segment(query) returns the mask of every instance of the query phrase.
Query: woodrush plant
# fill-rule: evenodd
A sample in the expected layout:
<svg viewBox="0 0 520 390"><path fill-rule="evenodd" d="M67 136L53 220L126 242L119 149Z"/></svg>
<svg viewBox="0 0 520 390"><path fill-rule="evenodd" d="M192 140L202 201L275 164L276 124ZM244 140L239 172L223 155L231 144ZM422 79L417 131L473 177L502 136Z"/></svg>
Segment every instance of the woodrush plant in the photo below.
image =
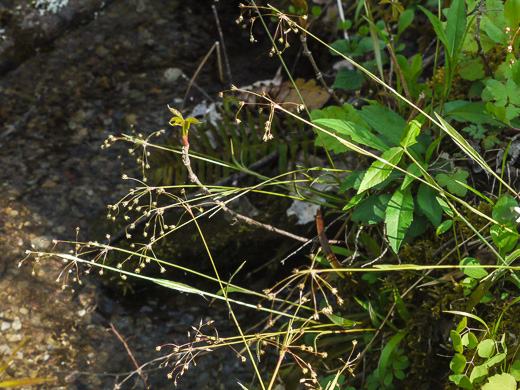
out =
<svg viewBox="0 0 520 390"><path fill-rule="evenodd" d="M472 311L499 282L510 281L518 287L515 262L519 256L514 212L518 195L513 189L450 124L447 120L506 127L514 124L515 101L507 91L515 91L515 64L509 60L510 73L502 66L504 79L496 84L491 77L481 82L494 108L483 102L449 101L450 92L458 86L452 82L459 72L459 60L468 54L462 50L473 37L478 47L483 39L468 32L488 23L483 3L467 11L464 1L455 0L446 13L446 23L425 8L419 8L426 14L443 46L446 64L441 84L415 85L421 72L421 56L415 56L411 63L399 56L391 45L415 19L416 11L399 16L400 8L395 6L399 33L393 38L366 8L368 28L379 73L385 75L378 37L390 43L389 56L398 81L395 88L337 49L348 43L329 45L308 31L306 14L288 15L271 6L259 9L253 0L248 6L242 5L239 21L262 22L266 13L278 21L271 51L287 70L278 41L287 46L289 33L299 34L305 47L307 39L314 39L355 67L369 82L379 85L391 99L387 105L376 99L359 108L346 104L309 113L304 102L275 102L266 94L257 94L270 114L264 128L264 138L269 141L273 115L283 114L293 117L316 131L316 145L324 148L332 167L305 167L270 179L249 170L235 159L230 163L193 154L190 149L188 128L197 121L171 108L173 116L170 124L182 127L182 160L192 184L166 187L149 186L143 177L125 198L108 208L110 219L122 214L128 221L127 238L135 238L135 231L141 231L145 243L128 250L109 244L72 242L73 255L61 249L51 253L29 252L38 260L55 255L67 263L65 271L76 270L73 281L78 282L84 266L118 273L121 278L140 278L183 293L196 294L225 301L239 334L235 337L222 338L207 334L206 328L217 324L199 323L190 342L180 345L166 343L158 349L170 348L164 359L175 363L167 376L176 382L193 365L199 352L227 346L234 349L239 359L252 365L257 381L248 388L273 389L279 373L288 377L298 369L300 381L310 388L336 388L342 377L349 390L364 385L344 376L345 369L355 374L361 357L371 357L377 366L367 383L370 388L390 388L406 378L410 367L406 349L399 349L400 342L410 335L412 313L405 300L433 270L461 270L469 279L465 288L470 290L465 310ZM361 226L376 227L384 221L384 231L374 239L357 230L355 252L339 246L327 250L327 229L318 230L321 249L309 264L271 287L257 293L232 282L240 269L227 281L221 278L203 231L202 218L223 211L240 221L277 232L306 245L314 241L233 212L230 201L252 192L266 196L282 196L311 201L303 196L286 194L289 187L299 194L318 180L327 180L332 190L323 206L336 213L342 212L341 221L352 220ZM208 275L157 257L152 247L160 240L169 239L187 224L195 225L215 275ZM399 264L399 250L420 233L413 224L426 226L428 220L440 235L453 231L453 250L459 260L456 265L444 265L447 255L436 264ZM497 195L485 195L467 183L467 172L440 157L448 139L501 185ZM253 175L258 184L242 187L206 186L192 170L191 159L200 159ZM266 327L259 332L248 334L236 320L234 304L267 312ZM204 291L176 281L146 276L143 271L153 264L160 270L177 269L204 280L208 286ZM145 177L151 149L169 150L152 142L152 136L109 137L106 148L119 140L131 141L134 150L143 149L139 160ZM470 239L476 239L496 256L496 264L483 264L459 252ZM373 163L355 173L336 167L336 156L349 151ZM402 287L381 288L395 271L404 277L410 270L417 274L417 281ZM491 217L464 197L468 192L494 205ZM174 225L165 223L165 213L173 209L183 210L184 219ZM276 355L269 378L262 374L258 364L270 355ZM365 261L359 263L358 236L376 243L363 254ZM107 257L116 251L127 257L115 267L106 264ZM321 379L320 360L337 373L330 379ZM347 263L356 265L336 269L334 257L347 256ZM200 190L195 198L176 192L179 188ZM478 227L468 219L472 213L487 223ZM453 364L455 375L461 375L461 359L458 355ZM507 0L503 9L519 7L518 0ZM235 296L240 294L259 301L257 306ZM518 42L515 31L510 54L516 53ZM483 65L492 48L479 54ZM377 339L384 347L378 352L372 348ZM462 239L461 225L467 230L469 238ZM59 276L66 288L68 272ZM297 173L307 173L304 179L291 178ZM362 349L357 357L354 348L359 341ZM331 355L349 357L345 360L330 359ZM293 361L293 367L284 367L285 359ZM438 46L435 61L440 62L440 50ZM487 34L493 35L494 27L487 27ZM453 377L458 386L465 380ZM307 117L291 109L303 110ZM140 213L132 222L133 211ZM234 86L228 93L239 92ZM505 95L496 93L504 88Z"/></svg>

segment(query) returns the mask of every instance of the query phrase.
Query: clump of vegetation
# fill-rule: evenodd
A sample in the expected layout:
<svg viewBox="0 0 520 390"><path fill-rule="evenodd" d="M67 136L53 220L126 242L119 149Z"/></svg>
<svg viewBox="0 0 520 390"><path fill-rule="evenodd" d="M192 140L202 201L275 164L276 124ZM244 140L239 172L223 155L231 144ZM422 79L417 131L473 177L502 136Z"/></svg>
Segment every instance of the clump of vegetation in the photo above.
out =
<svg viewBox="0 0 520 390"><path fill-rule="evenodd" d="M227 144L228 156L218 158L191 151L194 136L209 146L211 130L192 131L200 122L171 107L171 125L182 129L175 139L182 140L181 147L155 143L156 136L164 136L164 130L148 136L112 136L104 143L107 148L117 141L130 142L145 176L127 196L109 207L109 217L128 220L125 232L128 240L141 239L129 250L104 242L75 243L72 255L59 247L53 253L28 253L40 260L52 255L64 259L78 282L80 275L94 269L116 272L122 279L139 278L182 292L225 301L238 332L236 337L217 337L207 330L219 324L200 324L187 345L166 343L157 349L166 352L165 361L176 361L168 375L176 385L201 351L232 347L241 361L249 363L256 379L241 388L273 389L278 380L293 389L300 384L317 389L392 389L417 386L427 381L437 388L515 389L520 378L516 343L506 337L508 325L500 321L518 300L509 301L520 289L517 261L520 256L518 237L518 194L504 177L508 152L515 139L506 136L520 128L520 64L516 61L519 43L520 0L492 1L453 0L448 8L436 10L412 3L382 2L376 11L370 3L358 1L337 24L339 39L327 44L312 32L312 22L326 14L325 10L304 0L297 0L283 10L269 5L261 8L254 1L241 5L238 23L250 28L250 40L255 43L253 24L263 25L272 45L270 55L277 56L295 90L294 101L275 100L266 92L250 91L233 86L221 96L235 96L239 104L234 115L237 127L227 123L232 141ZM223 279L204 227L204 218L218 212L226 213L233 221L279 234L302 245L298 250L308 255L307 263L273 285L258 292L239 284L240 266L228 281ZM274 142L273 125L278 114L299 122L305 135L292 138L305 141L305 155L318 154L327 164L313 165L308 157L304 166L282 164L277 175L269 176L245 165L244 161L257 162L259 148L247 149L252 141ZM303 237L265 220L235 211L232 202L249 194L266 198L274 196L318 205L315 234ZM297 36L321 86L330 94L331 104L310 111L284 60L285 49L292 44ZM212 276L157 256L153 246L161 240L175 240L175 233L189 224L195 226L197 245L202 245L213 270ZM176 153L190 183L167 186L148 184L149 157L155 150ZM212 164L251 178L247 185L209 185L192 166L194 160ZM318 42L343 63L331 86L317 65L308 42ZM247 334L234 316L237 305L257 309L267 314L261 330ZM145 275L152 266L161 273L169 269L181 270L206 283L204 291L178 281ZM418 32L427 23L437 42L417 54L404 37ZM248 110L245 122L241 112L244 107L262 109L265 115L260 128ZM367 91L362 102L350 100L349 90ZM174 209L182 215L173 224L164 217ZM113 266L106 260L115 253L124 259ZM503 149L499 163L492 167L498 145ZM251 151L249 160L234 153L239 149ZM280 147L279 156L296 155ZM492 307L500 304L504 309L498 315ZM243 96L254 96L254 103ZM356 155L355 164L348 156Z"/></svg>

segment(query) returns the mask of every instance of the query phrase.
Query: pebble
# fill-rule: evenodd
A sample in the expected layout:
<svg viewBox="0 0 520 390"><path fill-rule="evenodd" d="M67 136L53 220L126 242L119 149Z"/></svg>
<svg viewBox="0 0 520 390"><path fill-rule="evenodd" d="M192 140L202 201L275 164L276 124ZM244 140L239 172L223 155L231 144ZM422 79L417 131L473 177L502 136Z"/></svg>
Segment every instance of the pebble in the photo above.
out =
<svg viewBox="0 0 520 390"><path fill-rule="evenodd" d="M14 331L15 330L20 330L22 328L22 324L19 318L17 316L11 325Z"/></svg>
<svg viewBox="0 0 520 390"><path fill-rule="evenodd" d="M7 341L12 342L16 342L22 340L22 335L20 334L8 334L6 337Z"/></svg>
<svg viewBox="0 0 520 390"><path fill-rule="evenodd" d="M31 239L31 247L38 251L43 251L49 248L52 243L52 239L49 238L45 236L38 236Z"/></svg>
<svg viewBox="0 0 520 390"><path fill-rule="evenodd" d="M164 78L169 81L172 82L176 81L182 74L182 70L178 68L168 68L163 74Z"/></svg>
<svg viewBox="0 0 520 390"><path fill-rule="evenodd" d="M4 331L11 328L11 324L9 322L3 321L0 326L0 331Z"/></svg>

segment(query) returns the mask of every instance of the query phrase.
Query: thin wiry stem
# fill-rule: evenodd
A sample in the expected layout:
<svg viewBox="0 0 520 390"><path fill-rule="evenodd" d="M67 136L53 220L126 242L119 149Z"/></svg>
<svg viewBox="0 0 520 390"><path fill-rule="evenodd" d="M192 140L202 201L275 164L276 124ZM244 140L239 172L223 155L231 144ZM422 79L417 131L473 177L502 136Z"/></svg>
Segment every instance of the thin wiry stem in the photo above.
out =
<svg viewBox="0 0 520 390"><path fill-rule="evenodd" d="M285 236L301 242L307 242L309 238L302 237L270 225L259 222L251 218L238 213L228 208L225 203L215 198L213 194L202 183L192 169L188 152L188 148L184 145L182 157L184 165L186 166L190 180L198 185L207 196L225 212L227 213L235 219L246 223L253 226L259 227L268 231L283 235Z"/></svg>

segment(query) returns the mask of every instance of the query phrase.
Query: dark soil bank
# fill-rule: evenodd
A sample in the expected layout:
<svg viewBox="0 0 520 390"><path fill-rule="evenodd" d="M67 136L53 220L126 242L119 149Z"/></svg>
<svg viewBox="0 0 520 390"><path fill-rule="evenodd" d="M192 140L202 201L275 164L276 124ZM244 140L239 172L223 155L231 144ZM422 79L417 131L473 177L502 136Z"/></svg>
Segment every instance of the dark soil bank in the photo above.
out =
<svg viewBox="0 0 520 390"><path fill-rule="evenodd" d="M58 376L57 382L37 388L56 389L111 389L136 368L123 344L109 328L111 323L125 341L139 364L157 359L171 351L156 352L155 346L169 342L182 343L190 327L211 319L224 330L230 325L227 310L214 306L209 317L208 302L199 297L189 297L172 292L168 298L143 298L142 304L130 307L101 294L94 277L83 278L83 285L62 290L56 280L63 266L58 261L36 264L31 260L17 266L31 244L38 250L51 250L53 239L74 239L78 226L80 239L98 239L106 233L95 223L106 210L106 205L115 202L128 191L129 184L121 179L122 173L140 175L134 160L128 159L124 144L102 151L100 147L108 135L130 132L131 128L148 133L165 127L171 115L166 106L180 104L188 83L182 74L190 77L218 37L211 1L127 0L102 2L93 0L48 1L37 10L30 8L27 1L0 1L0 31L3 39L0 51L1 82L0 127L0 325L0 352L8 356L22 338L32 337L17 355L4 378ZM272 61L260 52L269 50L258 46L259 55L247 53L248 32L238 28L234 22L239 13L235 2L216 3L231 56L231 67L237 83L249 83L269 74ZM197 359L198 367L192 367L179 382L180 388L198 389L234 388L239 377L247 381L251 371L232 351L224 350ZM227 85L218 81L215 61L212 57L197 79L198 85L212 98ZM173 367L158 369L159 360L146 368L147 384L155 389L172 388L174 383L165 376ZM135 375L120 388L144 388L144 381ZM208 97L194 94L194 100ZM64 6L50 9L51 4Z"/></svg>

